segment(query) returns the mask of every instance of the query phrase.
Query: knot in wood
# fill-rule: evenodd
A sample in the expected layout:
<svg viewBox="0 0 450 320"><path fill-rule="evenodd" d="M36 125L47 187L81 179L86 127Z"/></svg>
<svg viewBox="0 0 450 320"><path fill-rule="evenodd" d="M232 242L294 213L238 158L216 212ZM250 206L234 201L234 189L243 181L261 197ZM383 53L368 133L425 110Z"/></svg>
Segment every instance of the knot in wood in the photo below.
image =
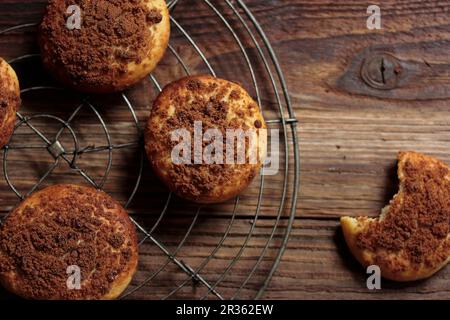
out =
<svg viewBox="0 0 450 320"><path fill-rule="evenodd" d="M395 88L397 85L401 76L402 71L402 67L399 60L391 54L387 53L375 53L366 57L363 62L361 69L361 76L364 82L371 87L377 89L384 89L386 90Z"/></svg>

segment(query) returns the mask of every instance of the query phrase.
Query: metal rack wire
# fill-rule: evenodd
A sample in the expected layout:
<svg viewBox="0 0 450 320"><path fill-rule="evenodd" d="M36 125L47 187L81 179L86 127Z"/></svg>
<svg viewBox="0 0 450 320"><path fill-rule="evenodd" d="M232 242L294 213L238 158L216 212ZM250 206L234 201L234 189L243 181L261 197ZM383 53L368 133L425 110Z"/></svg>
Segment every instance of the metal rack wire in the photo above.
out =
<svg viewBox="0 0 450 320"><path fill-rule="evenodd" d="M149 283L171 263L175 264L187 277L161 299L168 299L193 281L204 285L208 290L201 299L209 298L211 294L220 299L230 298L234 299L239 298L240 293L255 274L272 243L277 230L283 230L283 237L270 269L255 296L256 299L260 298L269 284L280 262L287 245L295 217L299 182L300 163L297 136L297 122L283 74L275 53L267 37L256 19L243 0L224 0L225 4L249 36L263 65L274 93L279 119L267 120L268 125L279 125L283 132L284 156L283 181L277 215L260 254L250 271L232 296L224 297L217 288L229 274L234 265L238 263L255 231L257 222L260 215L265 183L264 174L260 178L259 190L255 205L255 211L249 231L235 256L215 281L207 281L201 272L213 259L228 237L236 219L239 203L239 196L235 200L230 220L223 235L211 252L195 269L177 257L196 224L201 210L208 210L204 207L198 207L190 225L175 250L171 251L153 235L166 215L173 196L169 193L162 210L152 228L148 230L132 217L134 223L143 236L140 245L150 240L166 257L164 263L137 285L123 294L122 298L129 297ZM43 141L42 145L19 144L5 146L3 156L3 170L6 182L14 193L22 200L37 189L51 174L61 161L68 162L70 170L79 174L90 184L99 189L103 188L110 173L114 151L142 145L140 141L132 141L120 144L113 144L108 127L97 108L89 97L85 97L66 120L56 116L48 114L29 116L17 112L18 122L15 127L15 131L22 126L27 126ZM8 173L8 155L12 149L45 148L55 161L27 193L23 194L13 184ZM87 108L94 113L104 132L107 144L95 147L80 148L77 134L70 124L83 108ZM262 105L261 91L254 68L248 53L235 29L218 7L211 0L203 0L230 33L239 48L250 74L258 103ZM108 160L102 179L98 182L77 165L78 158L85 153L94 153L108 151ZM199 56L212 76L216 76L213 66L199 46L175 18L175 7L183 0L172 0L167 3L170 10L172 27L180 32ZM32 123L36 118L59 122L60 128L55 137L48 137ZM129 207L138 189L142 176L144 159L143 148L140 148L138 172L134 187L124 207ZM141 136L139 121L132 102L124 92L121 96L131 114L137 134ZM182 67L186 75L190 75L191 71L188 65L170 43L168 50ZM65 90L57 87L45 86L35 86L22 89L21 94L25 96L28 92ZM64 131L68 132L73 141L73 149L67 150L59 140ZM0 36L7 33L34 27L38 24L23 24L0 31ZM23 60L37 58L39 54L27 54L8 61L13 64ZM161 85L153 74L149 78L157 90L161 92ZM289 156L293 156L294 174L289 180ZM287 221L286 226L279 225L283 218ZM288 132L292 137L292 141L288 141Z"/></svg>

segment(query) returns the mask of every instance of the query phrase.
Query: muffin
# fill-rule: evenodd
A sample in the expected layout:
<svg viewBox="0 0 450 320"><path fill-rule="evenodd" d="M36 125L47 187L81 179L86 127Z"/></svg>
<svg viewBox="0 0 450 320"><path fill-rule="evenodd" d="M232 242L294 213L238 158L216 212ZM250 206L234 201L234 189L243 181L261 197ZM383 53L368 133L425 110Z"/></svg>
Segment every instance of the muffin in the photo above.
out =
<svg viewBox="0 0 450 320"><path fill-rule="evenodd" d="M170 190L182 198L199 203L214 203L226 201L242 192L259 172L266 153L266 125L258 105L239 84L205 75L187 77L174 82L165 87L155 101L145 129L145 148L151 164L156 174ZM178 134L185 134L188 141L176 140Z"/></svg>
<svg viewBox="0 0 450 320"><path fill-rule="evenodd" d="M428 156L413 152L399 152L398 175L400 183L399 191L383 210L379 218L359 217L341 217L341 225L346 241L352 253L363 266L378 265L384 278L396 281L412 281L430 277L450 261L450 235L449 231L450 211L450 170L443 162Z"/></svg>
<svg viewBox="0 0 450 320"><path fill-rule="evenodd" d="M21 102L20 97L19 81L16 74L9 64L0 57L0 148L4 147L8 142L13 132L16 119L16 112L19 108Z"/></svg>
<svg viewBox="0 0 450 320"><path fill-rule="evenodd" d="M113 299L119 296L130 282L137 267L138 257L137 238L133 224L124 208L104 192L88 187L73 185L55 185L34 193L22 202L11 212L3 223L0 230L0 282L5 288L18 295L30 299L62 299L66 300L97 299ZM78 268L80 281L77 285L75 275Z"/></svg>
<svg viewBox="0 0 450 320"><path fill-rule="evenodd" d="M64 84L78 90L93 93L109 93L123 90L139 82L154 69L163 56L168 44L170 32L170 21L168 9L165 0L50 0L44 17L39 29L39 41L44 66L60 81Z"/></svg>

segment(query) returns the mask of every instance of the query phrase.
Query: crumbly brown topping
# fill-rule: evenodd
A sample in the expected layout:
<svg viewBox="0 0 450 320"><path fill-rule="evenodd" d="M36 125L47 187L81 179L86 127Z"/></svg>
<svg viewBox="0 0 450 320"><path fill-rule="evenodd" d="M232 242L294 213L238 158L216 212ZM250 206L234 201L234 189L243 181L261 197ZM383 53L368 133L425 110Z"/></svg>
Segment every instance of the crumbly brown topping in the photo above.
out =
<svg viewBox="0 0 450 320"><path fill-rule="evenodd" d="M239 92L232 83L225 84L212 81L205 81L200 78L191 77L177 82L166 88L169 93L169 103L165 104L157 100L152 111L151 117L158 117L166 123L161 127L154 126L149 120L151 127L147 127L147 131L150 136L147 141L158 141L151 144L152 154L170 156L173 147L179 143L171 140L171 131L182 128L187 129L194 137L194 121L201 121L203 134L209 129L217 129L222 133L224 162L226 153L226 129L258 129L263 126L263 122L255 123L255 127L251 128L244 120L249 117L253 117L258 110L257 104L252 101L249 105L239 106L238 97L242 97L243 93ZM194 142L192 143L191 164L172 164L168 173L172 184L176 190L190 197L199 197L206 195L219 186L223 186L230 182L230 178L240 169L244 179L251 181L256 174L253 167L247 165L249 160L248 137L246 137L246 164L195 164ZM169 117L167 113L168 105L174 106L175 110L174 115ZM212 141L203 141L203 150ZM235 116L229 119L230 110L234 112ZM234 154L237 158L237 142Z"/></svg>
<svg viewBox="0 0 450 320"><path fill-rule="evenodd" d="M450 190L449 169L442 163L430 158L416 154L409 156L413 153L404 153L400 155L399 170L403 172L404 179L400 183L400 193L390 202L390 207L383 219L371 222L367 229L358 236L357 243L360 248L376 252L380 248L394 253L402 251L411 262L417 266L423 263L428 267L436 266L446 260L449 250L449 244L442 243L450 231ZM384 255L380 255L376 257L381 264L388 258ZM442 254L445 250L446 254Z"/></svg>
<svg viewBox="0 0 450 320"><path fill-rule="evenodd" d="M152 25L157 24L161 22L163 17L162 17L161 13L157 10L153 9L149 10L149 11L146 16L146 21Z"/></svg>
<svg viewBox="0 0 450 320"><path fill-rule="evenodd" d="M130 271L130 260L133 248L136 244L135 234L122 208L104 193L90 188L71 186L55 186L43 190L20 204L5 221L0 230L0 276L11 271L17 273L16 283L26 297L42 299L92 299L99 298L108 292L113 282L120 273ZM81 290L68 290L67 285L67 268L73 264L81 269Z"/></svg>
<svg viewBox="0 0 450 320"><path fill-rule="evenodd" d="M153 37L150 27L163 21L161 13L155 9L149 9L146 5L148 1L138 0L50 0L47 8L47 12L40 27L41 44L46 43L49 51L45 53L55 61L56 65L63 66L74 84L100 86L109 84L116 76L126 73L128 63L134 62L140 64L143 58L147 57L152 47ZM66 26L66 22L70 15L65 12L70 5L78 5L81 9L81 29L69 30Z"/></svg>
<svg viewBox="0 0 450 320"><path fill-rule="evenodd" d="M15 114L19 107L20 103L20 96L16 92L9 90L13 84L14 79L0 74L0 148L4 146L7 142L12 133L15 122L14 120L12 121L5 122L8 115ZM6 68L10 68L4 60L0 58L0 70L6 70Z"/></svg>

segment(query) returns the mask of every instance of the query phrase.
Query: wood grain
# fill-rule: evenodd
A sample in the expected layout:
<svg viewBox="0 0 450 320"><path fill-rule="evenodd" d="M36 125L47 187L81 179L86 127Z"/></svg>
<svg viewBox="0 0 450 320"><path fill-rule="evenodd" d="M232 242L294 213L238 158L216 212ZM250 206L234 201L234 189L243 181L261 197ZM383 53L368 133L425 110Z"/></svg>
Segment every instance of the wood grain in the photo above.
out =
<svg viewBox="0 0 450 320"><path fill-rule="evenodd" d="M283 67L299 123L298 129L301 157L301 186L295 226L285 255L264 297L278 299L449 299L450 294L447 284L450 277L450 269L446 268L429 280L410 284L399 284L383 281L382 290L375 292L367 290L365 272L349 254L341 235L338 219L341 215L376 215L397 190L396 155L399 150L414 150L436 156L449 163L450 122L448 100L450 96L450 15L450 1L385 1L381 2L382 30L366 29L367 3L356 0L330 1L277 0L273 1L246 0L249 6L268 35ZM256 94L243 58L235 41L208 6L198 1L181 1L173 15L201 47L219 76L244 83L252 95ZM241 258L216 289L228 298L232 297L261 254L275 221L284 175L280 173L266 178L260 218ZM177 256L195 269L212 253L229 226L231 203L202 209L191 234ZM199 274L213 284L238 253L250 230L260 180L243 194L236 218L222 247ZM130 210L149 230L153 226L168 196L167 192L154 177L150 169L145 165L142 184ZM154 235L173 252L195 217L196 207L179 200L173 202ZM221 1L212 1L224 12L248 51L258 80L265 117L272 120L279 117L273 90L253 44L244 30ZM115 153L111 175L105 189L123 202L133 187L135 165L140 153L138 149ZM140 139L129 124L131 119L119 97L110 97L97 102L102 115L106 117L115 144ZM10 152L11 175L20 190L27 190L51 160L35 152ZM46 1L7 0L0 4L0 28L39 21ZM400 66L394 83L383 89L376 88L361 77L361 68L379 55L389 56ZM130 297L139 299L164 297L187 277L172 261L154 280ZM240 298L253 297L273 261L282 237L283 229L277 229L260 266L240 294ZM0 36L0 54L8 58L37 50L31 29L25 34ZM26 97L23 109L26 114L49 112L65 119L76 102L63 98L61 104L31 97ZM148 239L142 246L140 269L133 286L164 264L164 256ZM171 42L195 74L208 71L198 55L178 30L174 30ZM150 81L145 81L128 93L136 107L141 125L157 92ZM77 121L76 127L84 144L104 145L104 137L93 117L86 110ZM163 85L185 73L172 55L168 53L154 75ZM101 177L106 159L104 154L84 155L80 162L94 177ZM4 215L18 201L3 180L0 184L0 210ZM207 292L203 285L190 282L183 288L170 298L199 298ZM29 76L30 68L39 68L37 63L19 67L25 85L51 81L38 71ZM78 177L62 166L46 183L68 181L83 183ZM16 138L39 143L25 128ZM38 124L50 134L56 132L57 125ZM293 175L292 152L289 156L289 183ZM288 210L282 212L281 224L285 226Z"/></svg>

